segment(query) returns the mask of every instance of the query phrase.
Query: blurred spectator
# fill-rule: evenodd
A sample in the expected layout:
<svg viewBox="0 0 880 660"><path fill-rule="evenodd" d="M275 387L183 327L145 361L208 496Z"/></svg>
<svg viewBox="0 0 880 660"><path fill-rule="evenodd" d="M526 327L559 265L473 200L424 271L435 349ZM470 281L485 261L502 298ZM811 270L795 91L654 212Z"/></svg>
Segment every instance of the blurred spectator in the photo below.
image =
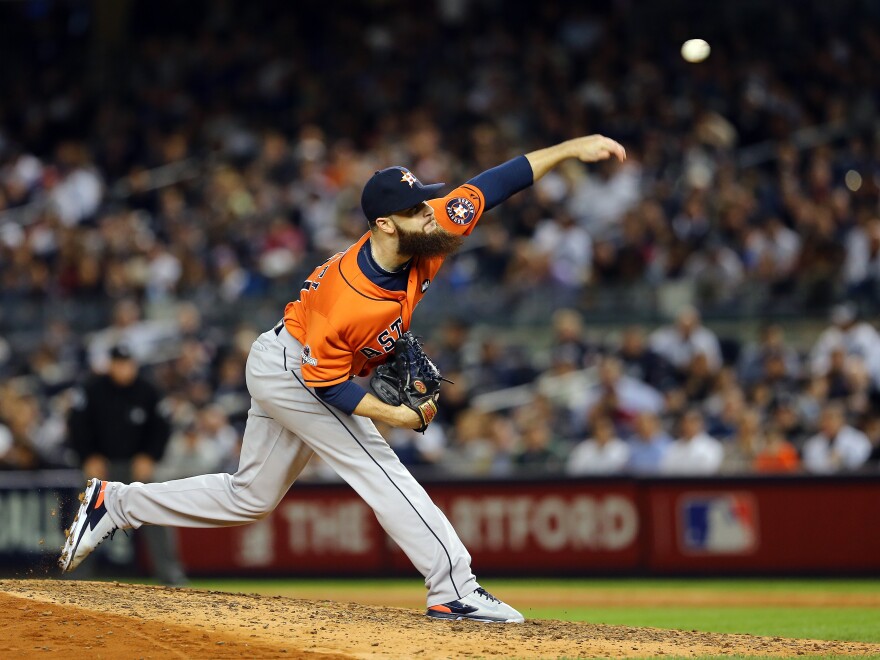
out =
<svg viewBox="0 0 880 660"><path fill-rule="evenodd" d="M641 381L622 374L622 364L616 357L606 356L601 359L597 367L596 380L586 389L576 395L571 405L576 433L584 433L586 425L598 417L610 417L616 426L628 427L638 413L645 412L660 413L664 407L663 397L656 389Z"/></svg>
<svg viewBox="0 0 880 660"><path fill-rule="evenodd" d="M862 226L856 226L848 233L846 241L846 258L844 268L844 279L847 286L847 294L856 299L875 300L880 289L880 218L873 217Z"/></svg>
<svg viewBox="0 0 880 660"><path fill-rule="evenodd" d="M762 328L759 343L747 345L740 354L738 365L739 377L747 387L769 378L778 378L795 379L800 376L800 360L795 348L786 344L783 327L777 324L769 324Z"/></svg>
<svg viewBox="0 0 880 660"><path fill-rule="evenodd" d="M396 428L384 425L380 431L403 464L409 467L425 466L434 465L442 459L447 443L447 439L442 425L436 425L432 423L424 433L419 433L411 429Z"/></svg>
<svg viewBox="0 0 880 660"><path fill-rule="evenodd" d="M587 230L576 224L574 218L568 213L563 211L554 219L543 220L537 227L533 239L533 255L544 264L533 264L534 268L547 271L550 277L550 282L559 286L569 288L580 288L590 280L592 265L592 241Z"/></svg>
<svg viewBox="0 0 880 660"><path fill-rule="evenodd" d="M106 328L95 333L88 344L89 363L95 373L105 373L109 364L109 355L111 348L119 344L124 344L139 363L146 363L155 360L163 355L162 347L177 335L174 323L141 320L141 306L135 300L126 298L120 301L114 306L112 324Z"/></svg>
<svg viewBox="0 0 880 660"><path fill-rule="evenodd" d="M711 237L705 241L701 250L692 254L684 263L684 274L695 282L697 300L703 305L716 305L733 301L744 279L745 274L740 257L717 237Z"/></svg>
<svg viewBox="0 0 880 660"><path fill-rule="evenodd" d="M14 448L13 437L8 427L0 422L0 466L7 467L18 467L19 461L14 454Z"/></svg>
<svg viewBox="0 0 880 660"><path fill-rule="evenodd" d="M756 472L770 474L794 472L800 470L800 458L794 445L787 440L784 433L778 428L770 427L764 433L764 442L755 455L752 467Z"/></svg>
<svg viewBox="0 0 880 660"><path fill-rule="evenodd" d="M644 412L637 416L634 427L636 432L629 438L630 455L627 467L628 471L637 474L655 474L659 472L666 452L672 442L672 438L665 432L657 415L649 412Z"/></svg>
<svg viewBox="0 0 880 660"><path fill-rule="evenodd" d="M565 472L571 475L589 475L618 474L623 472L628 462L630 455L630 448L624 441L617 437L614 425L608 417L597 417L593 423L593 436L577 444L572 450L565 465Z"/></svg>
<svg viewBox="0 0 880 660"><path fill-rule="evenodd" d="M800 208L800 215L797 220L799 233L804 237L796 268L799 274L799 285L804 304L810 307L823 307L833 302L839 294L840 279L839 275L845 258L844 250L835 234L836 228L832 213L828 206L804 202ZM823 169L828 164L822 164Z"/></svg>
<svg viewBox="0 0 880 660"><path fill-rule="evenodd" d="M653 332L650 337L650 347L683 374L692 363L694 356L705 355L707 368L713 373L721 367L721 351L717 336L710 330L702 325L699 313L694 307L685 307L679 312L674 325L661 327Z"/></svg>
<svg viewBox="0 0 880 660"><path fill-rule="evenodd" d="M74 225L93 216L98 209L103 195L103 183L99 174L91 161L90 156L85 145L79 142L68 141L60 143L56 151L56 166L51 177L52 183L48 186L50 206L64 225Z"/></svg>
<svg viewBox="0 0 880 660"><path fill-rule="evenodd" d="M862 425L862 429L871 444L871 452L865 464L877 470L880 469L880 414L874 413L865 418Z"/></svg>
<svg viewBox="0 0 880 660"><path fill-rule="evenodd" d="M0 469L37 469L45 466L38 452L35 440L39 413L34 397L14 393L11 388L4 393L3 402L0 406Z"/></svg>
<svg viewBox="0 0 880 660"><path fill-rule="evenodd" d="M760 413L755 408L747 408L740 413L734 433L724 444L724 455L720 469L723 473L746 473L751 471L759 453L766 443L762 429L763 424Z"/></svg>
<svg viewBox="0 0 880 660"><path fill-rule="evenodd" d="M154 480L173 480L201 474L207 474L221 471L234 472L237 467L239 450L239 434L229 424L225 411L219 405L211 404L200 410L190 409L185 420L178 420L162 458L156 467Z"/></svg>
<svg viewBox="0 0 880 660"><path fill-rule="evenodd" d="M585 338L584 331L583 317L579 311L567 308L563 308L555 312L552 319L553 344L551 358L552 363L551 370L557 374L588 367L588 359L592 358L594 349Z"/></svg>
<svg viewBox="0 0 880 660"><path fill-rule="evenodd" d="M797 402L790 394L776 400L770 410L771 415L770 424L771 428L778 431L781 436L798 448L809 435L808 427L801 418Z"/></svg>
<svg viewBox="0 0 880 660"><path fill-rule="evenodd" d="M723 459L724 451L720 442L706 433L703 429L703 417L697 410L689 410L682 416L680 437L672 442L664 456L661 466L661 472L673 475L710 475L718 472Z"/></svg>
<svg viewBox="0 0 880 660"><path fill-rule="evenodd" d="M451 372L461 371L464 365L464 361L467 356L467 346L470 335L470 324L461 317L453 315L446 319L441 326L438 334L431 346L431 357L442 374L446 375Z"/></svg>
<svg viewBox="0 0 880 660"><path fill-rule="evenodd" d="M664 391L670 388L674 381L672 369L668 362L647 345L645 331L639 326L630 326L623 331L616 355L621 361L624 374L628 376L644 382L660 391Z"/></svg>
<svg viewBox="0 0 880 660"><path fill-rule="evenodd" d="M471 401L469 381L464 373L452 371L440 371L450 382L444 383L442 387L442 403L438 408L438 412L435 420L448 429L453 427L459 415L470 406Z"/></svg>
<svg viewBox="0 0 880 660"><path fill-rule="evenodd" d="M225 460L223 448L210 437L195 418L172 434L162 459L156 464L154 472L154 480L168 480L179 479L196 475L217 472Z"/></svg>
<svg viewBox="0 0 880 660"><path fill-rule="evenodd" d="M552 473L560 471L564 462L564 454L558 446L558 442L553 436L551 427L541 417L531 417L522 429L521 448L513 455L513 464L521 470L526 471Z"/></svg>
<svg viewBox="0 0 880 660"><path fill-rule="evenodd" d="M520 358L519 347L505 346L499 336L489 336L480 343L480 351L476 364L470 365L468 371L468 381L471 387L471 394L475 395L481 393L520 385L531 382L538 373Z"/></svg>
<svg viewBox="0 0 880 660"><path fill-rule="evenodd" d="M716 416L710 417L707 426L707 432L714 437L721 440L726 440L737 435L744 415L747 411L745 399L741 390L735 388L730 390L723 395L721 412Z"/></svg>
<svg viewBox="0 0 880 660"><path fill-rule="evenodd" d="M218 404L209 404L198 412L198 424L201 433L216 447L221 460L218 468L204 473L223 471L234 473L238 466L241 443L240 433L230 424L226 410Z"/></svg>
<svg viewBox="0 0 880 660"><path fill-rule="evenodd" d="M508 229L498 224L490 223L482 228L483 243L461 255L460 260L467 261L466 269L470 270L474 279L492 285L503 286L508 279L510 267L513 257L510 247L511 238Z"/></svg>
<svg viewBox="0 0 880 660"><path fill-rule="evenodd" d="M245 365L246 357L238 350L231 350L219 359L219 365L217 365L216 384L213 394L214 400L228 415L244 415L250 406L250 399L245 380ZM210 398L211 392L209 388L204 394L205 398Z"/></svg>
<svg viewBox="0 0 880 660"><path fill-rule="evenodd" d="M829 400L829 387L828 380L823 377L814 377L809 380L806 387L799 392L797 399L797 413L798 417L803 423L807 427L812 429L817 427L821 413Z"/></svg>
<svg viewBox="0 0 880 660"><path fill-rule="evenodd" d="M840 404L829 404L823 409L819 422L819 432L807 440L803 449L803 465L809 471L815 473L830 473L856 470L866 462L872 450L871 442L865 434L846 423L845 412Z"/></svg>
<svg viewBox="0 0 880 660"><path fill-rule="evenodd" d="M880 334L867 322L858 320L858 314L854 304L846 303L834 307L831 314L832 325L820 334L810 353L810 365L812 373L819 376L826 375L831 367L832 354L837 349L841 350L847 362L862 362L875 383L880 384ZM848 363L844 368L849 368Z"/></svg>
<svg viewBox="0 0 880 660"><path fill-rule="evenodd" d="M692 358L682 374L681 390L688 405L695 404L700 404L711 395L713 386L716 380L715 372L711 368L708 356L704 353L697 353Z"/></svg>
<svg viewBox="0 0 880 660"><path fill-rule="evenodd" d="M441 462L448 474L461 475L490 475L501 469L497 463L498 457L495 444L491 436L489 415L469 408L462 412L456 420L451 443Z"/></svg>
<svg viewBox="0 0 880 660"><path fill-rule="evenodd" d="M629 160L623 163L604 163L595 169L595 173L582 174L574 181L567 205L567 209L580 225L586 229L591 236L605 238L616 230L617 222L626 212L637 204L640 198L639 189L641 177L641 169L636 162Z"/></svg>
<svg viewBox="0 0 880 660"><path fill-rule="evenodd" d="M801 239L797 233L785 225L778 216L770 216L763 225L751 229L745 243L745 259L747 266L755 278L768 284L772 292L785 293L791 289L796 273L801 246Z"/></svg>

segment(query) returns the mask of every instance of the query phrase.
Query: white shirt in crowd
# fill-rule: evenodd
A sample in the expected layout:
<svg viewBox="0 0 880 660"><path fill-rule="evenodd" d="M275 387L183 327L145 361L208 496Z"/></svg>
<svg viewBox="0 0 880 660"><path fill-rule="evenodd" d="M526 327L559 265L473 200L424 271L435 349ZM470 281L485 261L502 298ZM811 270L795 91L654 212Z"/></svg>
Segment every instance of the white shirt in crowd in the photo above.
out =
<svg viewBox="0 0 880 660"><path fill-rule="evenodd" d="M830 442L823 434L814 435L805 442L803 449L803 464L808 471L818 473L829 473L844 470L854 470L864 464L871 452L872 446L867 436L856 428L845 425Z"/></svg>
<svg viewBox="0 0 880 660"><path fill-rule="evenodd" d="M675 325L658 328L649 337L650 348L663 357L678 369L685 369L696 355L702 354L706 356L709 368L714 371L721 367L721 353L720 346L717 336L710 330L703 326L695 328L688 337L684 337Z"/></svg>
<svg viewBox="0 0 880 660"><path fill-rule="evenodd" d="M214 473L223 468L229 451L222 443L200 432L189 436L186 432L180 431L173 434L169 441L161 461L156 465L156 478L164 481L184 478L197 475Z"/></svg>
<svg viewBox="0 0 880 660"><path fill-rule="evenodd" d="M665 405L664 397L657 389L642 381L629 376L622 376L612 385L618 407L632 414L647 412L658 414L664 411ZM607 392L602 384L593 384L583 392L574 395L571 408L578 419L586 419Z"/></svg>
<svg viewBox="0 0 880 660"><path fill-rule="evenodd" d="M880 252L873 252L871 246L871 234L876 234L880 228L875 220L867 228L857 227L850 231L846 238L846 258L843 265L844 279L847 285L854 286L859 285L869 280L880 282Z"/></svg>
<svg viewBox="0 0 880 660"><path fill-rule="evenodd" d="M573 449L567 460L565 469L568 474L575 475L583 475L618 474L624 471L630 456L629 444L616 437L602 445L594 439L588 439L577 444Z"/></svg>
<svg viewBox="0 0 880 660"><path fill-rule="evenodd" d="M97 212L103 198L104 188L103 182L96 169L89 167L78 167L68 174L49 192L49 202L64 226L73 226Z"/></svg>
<svg viewBox="0 0 880 660"><path fill-rule="evenodd" d="M873 326L866 322L860 322L847 329L832 325L822 332L811 351L810 358L810 365L813 375L821 376L827 373L830 365L831 355L836 349L843 349L847 356L860 356L876 384L880 384L880 336Z"/></svg>
<svg viewBox="0 0 880 660"><path fill-rule="evenodd" d="M543 220L536 228L532 243L537 252L549 258L549 267L554 280L566 286L580 286L589 281L592 264L592 240L586 229L577 225L565 226L553 220Z"/></svg>
<svg viewBox="0 0 880 660"><path fill-rule="evenodd" d="M705 475L714 474L719 471L724 455L723 446L719 441L702 431L690 439L679 438L670 444L662 460L660 471L665 474L686 475Z"/></svg>
<svg viewBox="0 0 880 660"><path fill-rule="evenodd" d="M13 448L13 438L12 434L7 427L0 423L0 460Z"/></svg>
<svg viewBox="0 0 880 660"><path fill-rule="evenodd" d="M593 237L606 238L618 229L617 221L629 210L637 205L641 198L641 168L630 161L617 167L615 172L606 178L595 175L588 175L574 183L566 208Z"/></svg>
<svg viewBox="0 0 880 660"><path fill-rule="evenodd" d="M787 275L795 266L801 250L801 240L796 232L779 223L775 223L770 227L756 230L750 233L746 241L746 248L751 254L756 265L765 260L769 261L773 266L774 273L781 276Z"/></svg>

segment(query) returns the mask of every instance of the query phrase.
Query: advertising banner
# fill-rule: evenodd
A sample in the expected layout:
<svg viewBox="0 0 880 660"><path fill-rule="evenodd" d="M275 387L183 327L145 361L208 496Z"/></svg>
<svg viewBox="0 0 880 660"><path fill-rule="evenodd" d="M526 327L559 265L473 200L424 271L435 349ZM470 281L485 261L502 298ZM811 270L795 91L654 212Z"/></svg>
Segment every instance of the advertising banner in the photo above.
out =
<svg viewBox="0 0 880 660"><path fill-rule="evenodd" d="M38 472L13 472L0 474L0 569L40 570L53 563L65 541L63 530L78 492L82 490L83 481L79 471L42 471Z"/></svg>
<svg viewBox="0 0 880 660"><path fill-rule="evenodd" d="M880 510L880 478L789 477L734 479L627 479L430 483L426 487L436 504L443 510L473 557L473 566L480 574L539 575L705 575L716 574L834 575L847 574L880 575L880 531L874 523ZM386 535L371 510L346 484L297 484L266 519L247 525L219 529L178 529L182 559L189 574L340 576L414 574L409 560ZM63 541L63 525L70 520L83 479L75 470L50 473L0 473L0 566L7 574L52 566ZM133 562L135 533L103 545L93 563L120 566Z"/></svg>
<svg viewBox="0 0 880 660"><path fill-rule="evenodd" d="M656 482L645 482L647 570L652 573L765 573L880 572L880 531L871 522L880 514L880 481L860 478L843 479L793 478L789 479Z"/></svg>

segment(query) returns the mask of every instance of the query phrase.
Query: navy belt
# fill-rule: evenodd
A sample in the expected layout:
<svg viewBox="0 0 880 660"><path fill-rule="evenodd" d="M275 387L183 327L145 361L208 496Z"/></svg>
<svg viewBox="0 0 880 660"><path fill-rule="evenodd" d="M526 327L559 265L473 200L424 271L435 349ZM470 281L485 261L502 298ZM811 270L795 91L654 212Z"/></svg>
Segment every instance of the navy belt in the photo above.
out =
<svg viewBox="0 0 880 660"><path fill-rule="evenodd" d="M281 332L284 327L284 323L283 318L273 329L273 330L277 337Z"/></svg>

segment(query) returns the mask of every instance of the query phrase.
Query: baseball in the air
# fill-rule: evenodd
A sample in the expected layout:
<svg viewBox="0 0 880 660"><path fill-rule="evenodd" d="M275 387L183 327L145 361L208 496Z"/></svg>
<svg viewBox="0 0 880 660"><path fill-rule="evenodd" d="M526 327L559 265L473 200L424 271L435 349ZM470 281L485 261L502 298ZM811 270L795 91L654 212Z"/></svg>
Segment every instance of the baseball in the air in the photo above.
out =
<svg viewBox="0 0 880 660"><path fill-rule="evenodd" d="M710 45L704 39L691 39L684 42L681 48L681 54L684 60L688 62L695 63L705 60L709 55L711 51Z"/></svg>

